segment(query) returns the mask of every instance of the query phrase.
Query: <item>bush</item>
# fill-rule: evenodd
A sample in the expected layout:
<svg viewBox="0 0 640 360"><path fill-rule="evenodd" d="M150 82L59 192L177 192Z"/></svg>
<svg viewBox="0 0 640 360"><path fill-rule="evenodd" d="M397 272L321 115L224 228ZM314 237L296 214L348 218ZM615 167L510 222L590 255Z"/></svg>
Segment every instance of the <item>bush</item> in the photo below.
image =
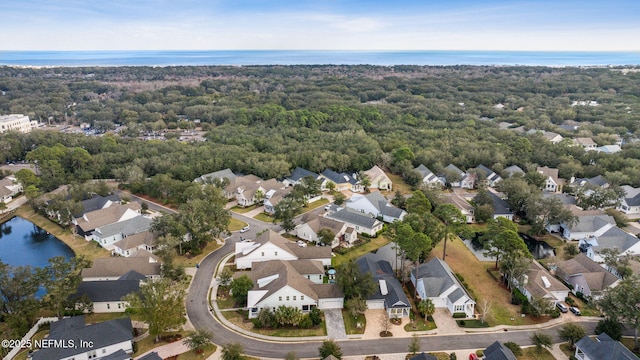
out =
<svg viewBox="0 0 640 360"><path fill-rule="evenodd" d="M434 320L432 316L433 315L428 315L427 317L427 321L432 322L434 322Z"/></svg>
<svg viewBox="0 0 640 360"><path fill-rule="evenodd" d="M308 316L312 322L312 325L315 326L320 325L322 321L322 314L320 310L318 308L314 307L310 312L308 315Z"/></svg>
<svg viewBox="0 0 640 360"><path fill-rule="evenodd" d="M515 305L519 305L527 303L528 305L528 299L520 290L516 289L514 289L512 293L511 299L511 303Z"/></svg>
<svg viewBox="0 0 640 360"><path fill-rule="evenodd" d="M517 344L513 342L507 342L503 344L513 352L513 354L517 356L521 356L523 353L522 348Z"/></svg>
<svg viewBox="0 0 640 360"><path fill-rule="evenodd" d="M311 328L315 325L314 324L310 316L308 315L306 316L305 316L299 324L299 327L302 328L306 329Z"/></svg>
<svg viewBox="0 0 640 360"><path fill-rule="evenodd" d="M466 324L465 320L458 320L457 322L458 326L460 326L464 327Z"/></svg>
<svg viewBox="0 0 640 360"><path fill-rule="evenodd" d="M595 333L598 334L605 333L613 339L619 341L622 336L622 328L620 323L616 321L609 318L605 318L607 319L600 320L597 325L595 329Z"/></svg>
<svg viewBox="0 0 640 360"><path fill-rule="evenodd" d="M553 318L557 318L560 317L561 313L557 307L551 311L549 315Z"/></svg>
<svg viewBox="0 0 640 360"><path fill-rule="evenodd" d="M457 312L453 314L453 318L465 318L467 317L466 313L462 312Z"/></svg>
<svg viewBox="0 0 640 360"><path fill-rule="evenodd" d="M575 306L576 304L574 299L570 297L566 297L565 299L565 303L570 306Z"/></svg>

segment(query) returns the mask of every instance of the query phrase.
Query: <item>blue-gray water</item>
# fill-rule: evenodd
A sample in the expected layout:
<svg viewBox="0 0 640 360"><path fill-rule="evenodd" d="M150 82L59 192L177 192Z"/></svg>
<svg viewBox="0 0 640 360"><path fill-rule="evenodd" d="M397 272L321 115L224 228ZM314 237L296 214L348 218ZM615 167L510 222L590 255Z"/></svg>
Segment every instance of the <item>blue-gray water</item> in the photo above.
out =
<svg viewBox="0 0 640 360"><path fill-rule="evenodd" d="M32 223L19 217L15 217L0 226L0 260L6 264L14 266L24 266L29 265L33 267L43 267L47 265L50 258L57 256L62 256L66 258L70 258L74 256L73 251L64 243Z"/></svg>
<svg viewBox="0 0 640 360"><path fill-rule="evenodd" d="M249 50L209 51L4 51L0 50L0 65L29 66L154 66L221 65L357 65L361 64L374 65L486 65L574 66L640 65L640 52L552 52L530 51L310 51L276 50L254 51Z"/></svg>

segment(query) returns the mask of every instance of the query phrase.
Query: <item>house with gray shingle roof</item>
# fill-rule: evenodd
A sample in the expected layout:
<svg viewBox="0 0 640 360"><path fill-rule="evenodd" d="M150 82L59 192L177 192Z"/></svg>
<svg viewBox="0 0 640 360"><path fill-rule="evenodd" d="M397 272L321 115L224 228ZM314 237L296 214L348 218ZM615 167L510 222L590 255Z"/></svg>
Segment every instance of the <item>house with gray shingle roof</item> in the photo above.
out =
<svg viewBox="0 0 640 360"><path fill-rule="evenodd" d="M534 299L544 299L549 301L555 305L557 303L563 301L569 294L569 288L566 286L547 271L540 263L533 259L530 264L529 269L525 275L524 274L519 284L518 289L531 301Z"/></svg>
<svg viewBox="0 0 640 360"><path fill-rule="evenodd" d="M465 217L466 223L470 224L475 222L475 210L473 206L463 197L459 194L455 192L451 193L445 193L442 197L442 202L447 204L451 204L458 208Z"/></svg>
<svg viewBox="0 0 640 360"><path fill-rule="evenodd" d="M458 313L465 313L467 317L473 317L475 313L475 301L474 301L449 267L444 261L438 258L434 258L426 263L421 264L411 272L411 280L420 299L431 299L436 308L447 308L451 314Z"/></svg>
<svg viewBox="0 0 640 360"><path fill-rule="evenodd" d="M81 217L85 213L105 208L117 203L120 203L120 197L116 194L110 195L105 197L95 194L92 198L83 200L81 201L82 205L82 212L74 215L75 218Z"/></svg>
<svg viewBox="0 0 640 360"><path fill-rule="evenodd" d="M212 182L217 179L228 179L229 183L233 183L237 177L229 168L210 173L203 175L195 179L194 182L202 183L203 184Z"/></svg>
<svg viewBox="0 0 640 360"><path fill-rule="evenodd" d="M591 297L596 299L600 297L605 289L616 286L619 280L617 277L608 271L599 264L587 257L584 253L580 253L571 259L557 262L557 266L556 275L566 283L572 285L572 293L580 292L586 296Z"/></svg>
<svg viewBox="0 0 640 360"><path fill-rule="evenodd" d="M492 219L496 219L499 217L503 217L513 221L514 213L510 208L510 204L491 191L487 192L491 196L494 211L493 212Z"/></svg>
<svg viewBox="0 0 640 360"><path fill-rule="evenodd" d="M283 182L286 186L293 186L300 183L303 178L307 177L311 177L317 180L320 178L320 175L300 167L296 167L292 172L291 175L284 179Z"/></svg>
<svg viewBox="0 0 640 360"><path fill-rule="evenodd" d="M323 284L324 267L320 261L310 260L295 260L291 261L277 260L254 263L253 270L245 274L254 281L254 287L247 293L247 307L249 311L249 318L256 318L262 309L267 308L273 311L280 306L296 307L304 313L308 313L312 308L325 309L343 309L344 296L336 284Z"/></svg>
<svg viewBox="0 0 640 360"><path fill-rule="evenodd" d="M150 229L152 221L153 220L145 216L140 215L133 218L106 225L95 229L92 233L91 238L98 243L102 247L108 250L114 250L114 243L115 243L129 236L144 232Z"/></svg>
<svg viewBox="0 0 640 360"><path fill-rule="evenodd" d="M23 186L13 175L9 175L0 180L0 202L8 203L12 201L14 196L18 194L23 191Z"/></svg>
<svg viewBox="0 0 640 360"><path fill-rule="evenodd" d="M569 184L573 186L586 187L591 189L600 188L606 188L610 186L608 182L602 175L598 175L591 178L579 178L575 179Z"/></svg>
<svg viewBox="0 0 640 360"><path fill-rule="evenodd" d="M485 166L481 164L476 167L476 171L479 173L479 176L482 176L489 186L494 187L502 180L502 177L498 174L492 170ZM481 172L482 175L480 175Z"/></svg>
<svg viewBox="0 0 640 360"><path fill-rule="evenodd" d="M92 240L92 234L97 228L133 218L140 215L141 211L141 207L140 203L134 202L126 204L114 204L105 208L85 213L80 217L74 218L73 223L76 227L79 234L85 237L86 240Z"/></svg>
<svg viewBox="0 0 640 360"><path fill-rule="evenodd" d="M83 315L62 319L51 323L48 339L60 341L65 344L69 345L69 341L73 341L73 346L53 346L34 351L32 359L37 360L66 359L96 359L108 356L121 350L128 354L133 354L133 329L131 321L128 317L110 320L94 324L85 324L85 319Z"/></svg>
<svg viewBox="0 0 640 360"><path fill-rule="evenodd" d="M636 360L639 358L625 346L621 343L612 339L605 333L601 333L594 339L588 336L585 336L576 343L575 357L580 360L599 360L603 359L612 360Z"/></svg>
<svg viewBox="0 0 640 360"><path fill-rule="evenodd" d="M348 229L354 229L345 223L329 218L316 215L312 215L310 216L304 216L299 225L295 229L296 236L301 239L308 241L315 242L319 242L318 232L323 229L328 229L335 235L331 245L332 249L336 247L343 241L349 244L353 243L357 238L355 231L347 232Z"/></svg>
<svg viewBox="0 0 640 360"><path fill-rule="evenodd" d="M560 225L560 230L563 237L569 240L578 240L590 237L596 237L601 235L616 225L615 220L610 215L602 214L589 214L587 215L583 215L577 216L578 220L574 225L570 226L563 224Z"/></svg>
<svg viewBox="0 0 640 360"><path fill-rule="evenodd" d="M354 176L344 173L338 173L332 170L327 168L320 175L321 178L325 179L322 186L323 189L327 189L326 184L330 182L334 183L336 187L335 188L336 191L342 191L349 190L355 192L359 192L363 190L359 184L358 180Z"/></svg>
<svg viewBox="0 0 640 360"><path fill-rule="evenodd" d="M385 309L390 318L400 318L409 316L411 309L411 305L408 299L389 262L381 259L377 254L369 253L358 258L356 262L359 268L362 273L370 273L376 285L376 291L366 299L368 309Z"/></svg>
<svg viewBox="0 0 640 360"><path fill-rule="evenodd" d="M443 169L443 173L441 176L441 180L446 183L449 183L450 187L458 188L473 189L475 185L476 181L476 175L473 173L465 172L461 170L453 164L449 164ZM447 178L455 175L456 180L447 179Z"/></svg>
<svg viewBox="0 0 640 360"><path fill-rule="evenodd" d="M345 207L355 210L372 217L377 218L381 218L384 222L391 223L395 221L401 221L407 213L403 210L398 208L389 203L380 192L373 192L365 195L359 194L354 194L350 199L345 202Z"/></svg>
<svg viewBox="0 0 640 360"><path fill-rule="evenodd" d="M338 206L333 205L325 216L326 217L346 224L355 229L357 234L364 233L370 236L376 236L378 232L382 230L384 224L379 220L354 209L337 207Z"/></svg>
<svg viewBox="0 0 640 360"><path fill-rule="evenodd" d="M94 259L92 266L82 270L81 274L83 281L100 281L117 280L132 270L145 276L150 279L156 279L160 277L161 271L161 265L155 257L150 253L139 249L138 253L129 257L118 257L100 258Z"/></svg>
<svg viewBox="0 0 640 360"><path fill-rule="evenodd" d="M600 234L595 235L591 237L583 238L579 240L579 249L586 254L587 257L599 263L604 263L604 258L599 254L605 249L614 249L619 252L619 256L632 255L640 255L640 239L637 237L621 229L616 226L612 226L606 231Z"/></svg>
<svg viewBox="0 0 640 360"><path fill-rule="evenodd" d="M428 186L437 186L441 187L445 186L445 182L424 165L420 164L419 166L414 169L414 171L418 172L422 179L422 183Z"/></svg>
<svg viewBox="0 0 640 360"><path fill-rule="evenodd" d="M635 188L628 185L625 185L620 188L626 193L620 200L620 204L615 208L618 210L626 214L640 214L640 188Z"/></svg>
<svg viewBox="0 0 640 360"><path fill-rule="evenodd" d="M116 280L106 281L82 281L79 285L76 294L71 297L76 300L85 295L93 304L93 313L124 312L129 305L128 302L121 300L124 296L138 292L140 288L140 283L147 278L143 275L133 270Z"/></svg>
<svg viewBox="0 0 640 360"><path fill-rule="evenodd" d="M483 360L517 360L516 356L514 355L512 351L499 341L495 341L483 351Z"/></svg>
<svg viewBox="0 0 640 360"><path fill-rule="evenodd" d="M523 176L525 173L523 169L516 165L511 165L503 170L503 174L506 176L511 177L516 176L518 175Z"/></svg>
<svg viewBox="0 0 640 360"><path fill-rule="evenodd" d="M130 256L138 250L145 250L152 253L156 250L156 235L150 231L144 231L131 235L127 236L123 239L114 243L113 244L113 252L117 255L126 257Z"/></svg>

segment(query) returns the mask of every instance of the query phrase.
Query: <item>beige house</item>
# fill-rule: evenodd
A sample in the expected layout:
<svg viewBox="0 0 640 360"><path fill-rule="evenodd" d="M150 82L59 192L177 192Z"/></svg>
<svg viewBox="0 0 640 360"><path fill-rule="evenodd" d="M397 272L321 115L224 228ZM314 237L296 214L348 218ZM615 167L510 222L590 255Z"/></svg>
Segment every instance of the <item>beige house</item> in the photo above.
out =
<svg viewBox="0 0 640 360"><path fill-rule="evenodd" d="M559 193L562 192L562 188L566 181L564 179L560 179L558 175L558 169L551 168L544 166L546 167L538 167L536 171L541 174L545 177L545 182L543 190L547 192Z"/></svg>
<svg viewBox="0 0 640 360"><path fill-rule="evenodd" d="M301 224L296 227L295 231L298 238L308 241L314 242L318 242L319 238L318 234L321 229L328 229L335 235L330 247L334 248L337 247L341 241L351 244L358 238L354 228L343 222L320 216L311 216L307 218L303 217Z"/></svg>
<svg viewBox="0 0 640 360"><path fill-rule="evenodd" d="M519 290L531 301L534 299L544 299L549 301L555 305L557 303L563 301L569 294L569 288L566 286L552 275L538 262L533 260L526 275L524 275L520 284Z"/></svg>
<svg viewBox="0 0 640 360"><path fill-rule="evenodd" d="M391 191L392 189L392 182L383 170L376 165L375 164L372 168L363 172L368 178L371 184L368 188L375 189Z"/></svg>

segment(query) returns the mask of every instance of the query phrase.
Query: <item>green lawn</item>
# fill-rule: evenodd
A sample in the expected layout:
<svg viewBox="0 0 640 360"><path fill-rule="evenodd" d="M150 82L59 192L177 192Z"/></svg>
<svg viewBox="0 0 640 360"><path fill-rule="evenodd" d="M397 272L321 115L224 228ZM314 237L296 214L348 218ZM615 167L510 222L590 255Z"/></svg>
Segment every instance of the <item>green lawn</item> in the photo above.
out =
<svg viewBox="0 0 640 360"><path fill-rule="evenodd" d="M240 220L234 219L236 218L231 218L228 227L227 226L228 231L237 231L241 229L246 226L247 226L247 223Z"/></svg>
<svg viewBox="0 0 640 360"><path fill-rule="evenodd" d="M324 318L322 322L318 327L308 329L292 328L270 329L257 329L253 327L253 323L246 320L244 315L237 311L225 311L221 312L226 319L232 323L246 330L263 335L279 337L296 337L319 336L326 336L326 324Z"/></svg>
<svg viewBox="0 0 640 360"><path fill-rule="evenodd" d="M526 348L523 348L523 355L518 357L519 360L555 360L555 358L545 347L538 353L535 347L530 347Z"/></svg>
<svg viewBox="0 0 640 360"><path fill-rule="evenodd" d="M486 321L484 322L480 322L482 321L478 320L472 319L474 320L458 320L456 321L458 325L458 326L466 328L480 328L489 327L489 325Z"/></svg>
<svg viewBox="0 0 640 360"><path fill-rule="evenodd" d="M343 255L337 253L333 260L333 265L338 266L343 263L347 262L352 259L354 260L363 255L367 253L375 250L389 243L389 241L386 237L382 236L378 236L377 238L372 238L370 242L354 249Z"/></svg>
<svg viewBox="0 0 640 360"><path fill-rule="evenodd" d="M329 200L325 198L322 198L318 200L311 203L307 204L307 206L303 207L301 212L304 213L315 209L329 203Z"/></svg>
<svg viewBox="0 0 640 360"><path fill-rule="evenodd" d="M221 246L216 243L216 241L212 241L207 244L200 254L193 256L188 256L176 255L174 260L174 264L185 267L193 267L197 265L205 257L210 253Z"/></svg>
<svg viewBox="0 0 640 360"><path fill-rule="evenodd" d="M429 321L425 321L424 317L420 316L418 316L414 321L413 323L409 323L404 326L404 330L408 332L415 331L424 331L433 330L437 328L437 325L433 322Z"/></svg>
<svg viewBox="0 0 640 360"><path fill-rule="evenodd" d="M233 206L230 210L236 213L243 214L255 209L258 206L254 205L246 207L242 207L235 205L237 206Z"/></svg>
<svg viewBox="0 0 640 360"><path fill-rule="evenodd" d="M366 326L366 317L362 314L358 314L357 318L354 318L348 311L344 310L342 311L346 332L348 334L363 334L365 330ZM360 327L357 327L359 323Z"/></svg>
<svg viewBox="0 0 640 360"><path fill-rule="evenodd" d="M258 214L255 216L253 218L260 221L268 223L272 223L274 218L266 213L262 212L263 213Z"/></svg>

